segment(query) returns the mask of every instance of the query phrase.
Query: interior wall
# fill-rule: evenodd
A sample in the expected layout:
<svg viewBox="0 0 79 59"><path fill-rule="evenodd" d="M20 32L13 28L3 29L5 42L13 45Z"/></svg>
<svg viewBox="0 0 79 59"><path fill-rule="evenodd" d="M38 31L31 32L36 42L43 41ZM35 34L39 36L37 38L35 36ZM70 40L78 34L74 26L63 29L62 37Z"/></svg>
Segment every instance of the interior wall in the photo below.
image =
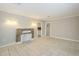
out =
<svg viewBox="0 0 79 59"><path fill-rule="evenodd" d="M34 28L35 30L35 36L37 36L37 31L35 27L32 27L32 23L37 23L41 21L37 21L30 18L18 15L11 14L6 12L0 11L0 46L3 45L17 41L16 40L16 29L19 28ZM51 21L48 22L51 22L51 33L50 31L51 37L56 37L65 38L73 40L79 40L79 17L78 16L76 17L72 17L59 19ZM18 25L14 26L16 25L13 26L12 24L12 26L8 25L5 24L6 20L10 20L13 19L16 21L17 21ZM45 37L45 23L49 21L42 21L41 20L42 24L44 30L42 30L42 33Z"/></svg>
<svg viewBox="0 0 79 59"><path fill-rule="evenodd" d="M11 43L16 41L16 29L19 28L32 28L32 22L38 22L35 20L31 19L27 17L17 15L11 14L6 12L0 11L0 46L3 45ZM15 25L8 25L4 23L8 20L14 20L19 24ZM34 27L33 26L33 28L34 28ZM36 32L36 31L35 30L35 32Z"/></svg>
<svg viewBox="0 0 79 59"><path fill-rule="evenodd" d="M74 40L79 41L79 16L75 16L77 17L72 17L59 19L55 20L52 21L52 35L50 36L55 37L66 39L69 40Z"/></svg>

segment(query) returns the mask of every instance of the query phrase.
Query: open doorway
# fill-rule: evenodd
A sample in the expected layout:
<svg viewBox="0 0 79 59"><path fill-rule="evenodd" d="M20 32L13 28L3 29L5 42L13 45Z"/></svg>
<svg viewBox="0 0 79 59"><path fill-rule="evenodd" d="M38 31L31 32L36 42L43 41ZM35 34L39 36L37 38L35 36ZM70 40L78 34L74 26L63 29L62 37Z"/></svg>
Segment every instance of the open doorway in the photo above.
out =
<svg viewBox="0 0 79 59"><path fill-rule="evenodd" d="M50 23L47 23L46 26L46 36L50 37Z"/></svg>

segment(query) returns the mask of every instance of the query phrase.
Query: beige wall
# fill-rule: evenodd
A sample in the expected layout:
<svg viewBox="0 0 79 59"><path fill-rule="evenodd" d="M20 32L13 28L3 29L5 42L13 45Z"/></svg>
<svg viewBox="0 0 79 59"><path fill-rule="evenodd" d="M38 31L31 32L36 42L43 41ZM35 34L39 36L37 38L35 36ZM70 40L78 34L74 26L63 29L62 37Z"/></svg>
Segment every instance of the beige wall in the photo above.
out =
<svg viewBox="0 0 79 59"><path fill-rule="evenodd" d="M37 21L27 17L16 15L4 12L0 11L0 46L3 45L10 43L15 42L16 38L16 29L19 28L32 28L32 26L31 26L34 21L36 23L41 22L39 21ZM55 37L66 38L72 40L79 40L79 17L78 16L76 17L71 17L67 18L57 19L56 20L52 19L52 21L50 21L49 22L51 22L51 30L50 34L52 38L54 36ZM6 25L5 22L6 20L10 20L13 19L16 21L17 21L18 25L14 26ZM45 22L48 22L48 21L41 21L42 22L43 30L42 29L42 34L45 35ZM37 30L35 30L35 36L37 36Z"/></svg>
<svg viewBox="0 0 79 59"><path fill-rule="evenodd" d="M16 38L16 29L19 28L32 28L32 26L31 26L33 22L36 23L37 21L29 18L27 17L16 15L4 12L0 11L0 46L3 45L10 43L15 42ZM12 19L16 21L17 21L18 25L8 25L4 23L8 20L12 20ZM36 32L36 31L35 30L35 32Z"/></svg>
<svg viewBox="0 0 79 59"><path fill-rule="evenodd" d="M67 17L61 18L57 19L59 18L55 19L47 19L51 21L47 21L43 22L45 23L50 22L51 26L50 30L51 28L50 33L50 37L54 37L58 38L62 39L60 38L68 40L79 41L79 16L75 16L71 17ZM44 29L45 30L43 25L43 34L44 33L45 33ZM46 24L44 24L44 25L45 25Z"/></svg>
<svg viewBox="0 0 79 59"><path fill-rule="evenodd" d="M79 16L75 17L71 17L65 18L54 20L52 22L52 35L50 36L58 37L70 40L75 40L79 41Z"/></svg>

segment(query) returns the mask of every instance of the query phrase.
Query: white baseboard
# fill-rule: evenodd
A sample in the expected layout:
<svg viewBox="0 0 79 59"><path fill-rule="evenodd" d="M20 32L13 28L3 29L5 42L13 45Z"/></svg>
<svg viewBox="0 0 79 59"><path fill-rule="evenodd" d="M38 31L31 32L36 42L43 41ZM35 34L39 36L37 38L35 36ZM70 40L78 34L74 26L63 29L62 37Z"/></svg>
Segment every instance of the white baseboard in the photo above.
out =
<svg viewBox="0 0 79 59"><path fill-rule="evenodd" d="M11 43L0 46L0 48L6 47L9 46L16 44L21 44L23 42L13 42Z"/></svg>
<svg viewBox="0 0 79 59"><path fill-rule="evenodd" d="M79 42L79 40L75 40L68 38L56 36L52 36L51 38L56 38L66 40L72 41Z"/></svg>

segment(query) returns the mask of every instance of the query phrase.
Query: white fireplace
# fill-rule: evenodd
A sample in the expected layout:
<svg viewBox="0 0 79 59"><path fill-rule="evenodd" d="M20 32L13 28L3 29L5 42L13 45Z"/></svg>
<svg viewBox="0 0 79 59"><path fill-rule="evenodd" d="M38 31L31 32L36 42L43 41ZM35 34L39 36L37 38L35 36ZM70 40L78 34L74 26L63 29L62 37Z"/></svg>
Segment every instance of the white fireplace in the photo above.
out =
<svg viewBox="0 0 79 59"><path fill-rule="evenodd" d="M32 35L31 31L22 31L21 38L21 42L24 42L32 40Z"/></svg>
<svg viewBox="0 0 79 59"><path fill-rule="evenodd" d="M34 36L34 29L30 28L20 29L20 28L16 30L16 42L25 42L33 40Z"/></svg>

